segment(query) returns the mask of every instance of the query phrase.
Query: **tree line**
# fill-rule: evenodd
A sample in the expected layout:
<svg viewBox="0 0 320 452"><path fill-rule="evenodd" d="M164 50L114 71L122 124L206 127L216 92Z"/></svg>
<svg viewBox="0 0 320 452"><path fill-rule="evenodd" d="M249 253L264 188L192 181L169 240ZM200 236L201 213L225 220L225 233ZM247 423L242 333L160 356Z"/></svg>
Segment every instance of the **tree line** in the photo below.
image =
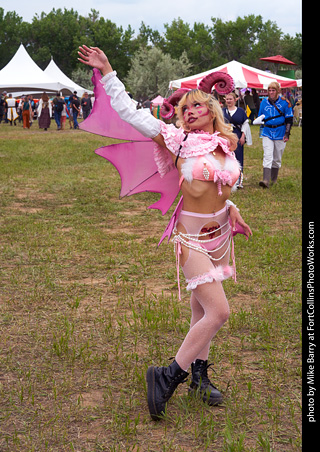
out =
<svg viewBox="0 0 320 452"><path fill-rule="evenodd" d="M162 34L142 22L138 33L130 26L126 29L103 17L93 8L85 18L73 9L54 9L48 15L43 12L34 16L31 23L26 22L15 12L6 12L0 7L0 70L8 63L22 43L32 58L42 69L46 68L52 58L64 73L75 81L89 88L91 73L77 61L78 46L82 44L97 46L105 50L120 78L126 81L136 96L160 94L164 95L164 84L173 79L208 70L233 60L264 70L267 64L259 58L280 54L297 63L298 70L302 68L302 35L298 32L294 37L283 33L274 21L263 21L261 16L250 15L238 18L234 21L225 21L212 17L210 26L201 23L187 24L180 18L172 20L171 24L164 24L164 30ZM145 83L141 82L144 77L150 86L145 93ZM135 76L137 68L141 69L139 77Z"/></svg>

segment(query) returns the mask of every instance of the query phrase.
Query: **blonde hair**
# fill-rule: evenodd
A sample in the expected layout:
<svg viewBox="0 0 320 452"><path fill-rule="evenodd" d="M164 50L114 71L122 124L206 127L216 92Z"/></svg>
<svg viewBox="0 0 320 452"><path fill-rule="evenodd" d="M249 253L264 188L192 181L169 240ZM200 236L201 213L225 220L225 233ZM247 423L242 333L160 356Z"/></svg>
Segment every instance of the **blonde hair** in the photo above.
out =
<svg viewBox="0 0 320 452"><path fill-rule="evenodd" d="M227 94L226 93L225 98L228 96L232 96L234 99L235 101L237 98L237 97L235 93L233 92L231 92Z"/></svg>
<svg viewBox="0 0 320 452"><path fill-rule="evenodd" d="M279 83L274 81L272 82L268 85L268 89L271 88L276 90L278 94L281 92L281 88Z"/></svg>
<svg viewBox="0 0 320 452"><path fill-rule="evenodd" d="M177 109L177 114L179 122L186 132L190 131L189 125L185 123L183 115L182 108L185 104L188 98L191 102L198 102L202 104L205 104L213 116L213 124L214 132L220 132L220 136L225 138L229 141L229 145L231 150L235 150L237 146L238 138L233 132L233 128L231 124L227 124L225 121L222 109L217 99L212 95L204 92L198 89L190 91L183 96L179 102Z"/></svg>

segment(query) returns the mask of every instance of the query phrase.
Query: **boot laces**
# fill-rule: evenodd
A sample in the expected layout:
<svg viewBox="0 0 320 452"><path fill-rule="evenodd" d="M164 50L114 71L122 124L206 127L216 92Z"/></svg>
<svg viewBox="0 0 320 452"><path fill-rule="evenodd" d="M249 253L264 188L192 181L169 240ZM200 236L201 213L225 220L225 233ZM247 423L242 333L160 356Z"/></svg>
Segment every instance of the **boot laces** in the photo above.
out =
<svg viewBox="0 0 320 452"><path fill-rule="evenodd" d="M183 374L179 374L171 380L166 391L164 395L165 398L170 397L173 393L178 385L181 383L185 383L187 380L187 378L183 379L183 380L181 379L182 375Z"/></svg>
<svg viewBox="0 0 320 452"><path fill-rule="evenodd" d="M212 383L209 378L208 375L208 370L209 366L215 373L215 371L213 367L214 363L211 363L200 367L199 371L201 382L207 386L211 385L212 387L216 388Z"/></svg>

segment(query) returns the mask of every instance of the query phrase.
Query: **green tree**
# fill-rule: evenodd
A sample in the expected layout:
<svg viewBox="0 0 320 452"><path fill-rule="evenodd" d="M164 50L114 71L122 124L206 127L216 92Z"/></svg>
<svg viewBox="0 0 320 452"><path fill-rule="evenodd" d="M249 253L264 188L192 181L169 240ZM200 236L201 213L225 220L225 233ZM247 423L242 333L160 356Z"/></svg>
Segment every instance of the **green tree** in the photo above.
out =
<svg viewBox="0 0 320 452"><path fill-rule="evenodd" d="M92 74L91 70L90 72L84 68L78 67L77 69L73 71L71 75L71 79L77 84L89 90L93 90L93 85L91 80Z"/></svg>
<svg viewBox="0 0 320 452"><path fill-rule="evenodd" d="M281 42L281 54L290 60L296 63L298 69L302 69L302 37L301 33L298 33L293 37L287 34L284 36Z"/></svg>
<svg viewBox="0 0 320 452"><path fill-rule="evenodd" d="M33 19L31 26L28 46L28 50L36 63L43 69L48 65L52 57L61 70L69 76L76 65L77 61L77 55L76 50L80 36L79 17L77 12L72 9L70 10L64 9L64 12L60 9L54 9L48 14L42 12L40 16L36 14Z"/></svg>
<svg viewBox="0 0 320 452"><path fill-rule="evenodd" d="M125 80L127 87L136 99L143 99L147 98L151 99L159 95L166 96L168 89L168 85L170 80L186 76L189 72L190 68L190 64L185 52L181 55L179 59L173 59L156 47L149 49L142 47L133 57L130 70Z"/></svg>
<svg viewBox="0 0 320 452"><path fill-rule="evenodd" d="M18 49L20 45L24 40L26 34L27 28L27 23L23 22L22 18L17 15L16 12L9 12L5 13L3 8L0 7L0 69L2 69L11 59L14 55Z"/></svg>
<svg viewBox="0 0 320 452"><path fill-rule="evenodd" d="M242 18L238 17L235 21L230 21L224 22L220 19L216 19L212 18L213 26L213 35L214 45L218 54L227 62L233 60L257 67L257 63L269 45L269 52L271 46L275 52L279 45L281 36L281 32L274 23L269 21L264 24L261 16L248 15Z"/></svg>
<svg viewBox="0 0 320 452"><path fill-rule="evenodd" d="M129 69L130 60L135 49L132 39L134 32L130 26L124 31L122 27L118 27L111 21L102 17L99 17L99 12L93 9L92 10L88 18L81 18L80 22L81 24L80 31L81 39L79 39L75 46L77 51L79 45L83 44L96 46L104 50L108 56L112 65L117 68L118 75L121 79L126 75Z"/></svg>
<svg viewBox="0 0 320 452"><path fill-rule="evenodd" d="M213 28L200 23L194 23L193 28L191 28L189 24L183 22L181 18L176 19L178 20L173 20L171 24L165 24L165 32L163 40L160 43L160 47L165 53L169 53L172 58L178 58L185 52L196 71L201 72L207 70L221 63L225 60L220 58L213 44Z"/></svg>
<svg viewBox="0 0 320 452"><path fill-rule="evenodd" d="M160 34L157 30L153 30L143 22L141 22L141 25L139 29L139 33L135 41L136 41L138 47L145 46L145 47L152 46L159 46L163 41L163 39Z"/></svg>
<svg viewBox="0 0 320 452"><path fill-rule="evenodd" d="M201 23L194 23L193 29L191 30L189 35L192 43L189 47L187 52L189 60L192 62L193 66L198 72L202 72L210 69L215 66L219 65L221 59L217 52L213 43L213 28L205 25Z"/></svg>
<svg viewBox="0 0 320 452"><path fill-rule="evenodd" d="M283 33L282 32L275 23L271 21L266 21L268 22L262 23L261 28L258 32L257 37L257 41L253 47L251 52L246 63L257 68L264 69L267 64L259 59L261 58L281 54L281 41Z"/></svg>
<svg viewBox="0 0 320 452"><path fill-rule="evenodd" d="M261 16L250 15L238 18L234 21L223 22L221 19L211 18L212 25L208 26L201 23L195 23L191 26L179 17L170 24L164 24L165 32L161 34L142 22L137 37L130 26L125 30L106 18L100 17L100 13L93 8L86 17L80 15L73 9L54 9L48 14L43 13L35 15L31 23L24 22L15 12L6 12L0 7L0 68L4 67L10 60L18 49L20 42L24 44L29 54L42 69L46 67L52 57L61 70L69 76L81 66L77 59L79 45L84 44L98 46L106 52L112 64L117 70L119 77L123 80L128 74L135 54L137 53L137 59L141 58L142 47L145 52L154 48L162 51L160 62L164 62L164 54L173 60L175 67L180 67L179 73L168 75L167 80L189 74L181 69L180 60L183 54L189 71L198 72L205 71L234 59L248 65L263 69L267 65L259 58L274 55L281 54L297 63L300 70L302 62L302 37L300 33L293 37L282 33L275 22L268 21L264 22ZM146 78L150 78L151 68L156 66L145 66ZM86 77L91 77L91 70L87 69ZM160 78L157 72L151 79ZM158 84L154 83L154 88L151 92L155 91Z"/></svg>
<svg viewBox="0 0 320 452"><path fill-rule="evenodd" d="M165 53L170 54L171 57L176 59L180 58L183 52L188 52L188 49L192 46L192 41L190 37L190 28L189 24L182 22L184 21L180 18L172 20L171 25L167 24L164 25L165 28L164 39L161 44L161 48Z"/></svg>

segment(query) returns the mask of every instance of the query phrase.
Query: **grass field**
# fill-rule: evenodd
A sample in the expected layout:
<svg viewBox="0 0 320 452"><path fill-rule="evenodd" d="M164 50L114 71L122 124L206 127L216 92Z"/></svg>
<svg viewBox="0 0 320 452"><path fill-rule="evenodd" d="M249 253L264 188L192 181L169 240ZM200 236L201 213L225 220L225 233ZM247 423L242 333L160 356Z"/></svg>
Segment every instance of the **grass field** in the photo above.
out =
<svg viewBox="0 0 320 452"><path fill-rule="evenodd" d="M285 152L278 183L267 191L258 186L262 173L262 147L257 127L252 127L254 145L245 149L245 188L231 196L254 233L249 241L238 235L235 240L238 283L227 280L224 285L231 309L230 319L219 332L212 345L209 361L214 363L215 374L210 372L210 378L226 396L222 407L210 407L187 395L187 383L180 386L170 401L165 419L156 423L151 420L147 409L145 373L148 365L169 365L189 328L189 294L183 289L180 303L178 297L173 245L164 243L158 250L157 244L169 218L146 208L158 195L144 194L119 200L120 179L115 169L105 160L94 154L94 149L115 142L77 130L56 131L54 125L46 132L39 130L36 124L29 130L0 124L0 255L0 451L103 452L284 452L301 450L301 194L302 128L294 127Z"/></svg>

